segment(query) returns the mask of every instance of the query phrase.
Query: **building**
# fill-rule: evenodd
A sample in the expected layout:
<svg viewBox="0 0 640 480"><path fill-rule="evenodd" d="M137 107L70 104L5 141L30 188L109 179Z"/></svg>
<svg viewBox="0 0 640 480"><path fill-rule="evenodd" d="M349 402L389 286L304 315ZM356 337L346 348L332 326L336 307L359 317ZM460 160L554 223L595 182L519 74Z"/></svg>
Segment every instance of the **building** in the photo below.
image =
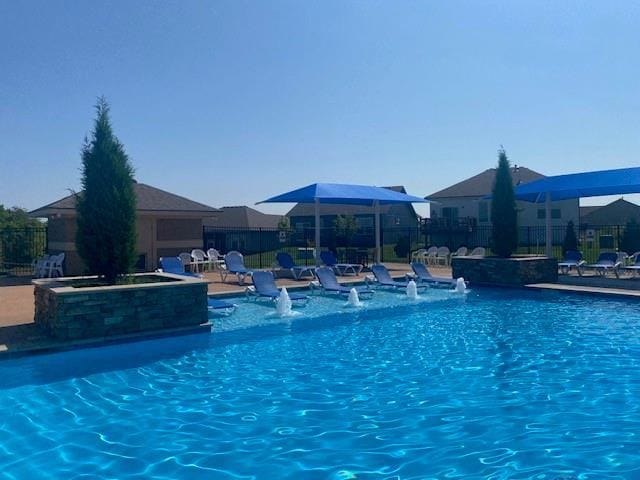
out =
<svg viewBox="0 0 640 480"><path fill-rule="evenodd" d="M158 265L158 258L162 256L174 256L183 251L190 251L195 248L203 248L203 220L217 213L217 209L159 189L142 183L135 183L134 188L136 196L136 216L137 246L139 257L137 269L147 271L156 269ZM48 218L48 252L53 253L65 252L65 275L79 275L85 273L85 266L77 253L75 244L76 222L75 195L70 195L30 212L31 217Z"/></svg>
<svg viewBox="0 0 640 480"><path fill-rule="evenodd" d="M490 214L490 199L487 198L491 193L495 178L496 169L492 168L478 174L430 195L424 198L437 202L430 205L431 216L430 222L434 224L449 225L491 225ZM551 220L552 226L565 225L570 220L577 224L579 220L579 199L551 202ZM519 226L545 226L545 204L517 201ZM524 167L515 165L511 170L514 186L527 183L544 177L544 175Z"/></svg>
<svg viewBox="0 0 640 480"><path fill-rule="evenodd" d="M266 214L247 206L226 206L204 221L204 239L206 248L216 248L221 254L233 250L239 251L244 254L255 253L272 245L277 249L279 245L279 238L278 225L283 217L279 215Z"/></svg>
<svg viewBox="0 0 640 480"><path fill-rule="evenodd" d="M603 206L598 206L580 207L580 225L586 228L605 226L614 226L625 225L631 218L640 224L640 206L621 198Z"/></svg>

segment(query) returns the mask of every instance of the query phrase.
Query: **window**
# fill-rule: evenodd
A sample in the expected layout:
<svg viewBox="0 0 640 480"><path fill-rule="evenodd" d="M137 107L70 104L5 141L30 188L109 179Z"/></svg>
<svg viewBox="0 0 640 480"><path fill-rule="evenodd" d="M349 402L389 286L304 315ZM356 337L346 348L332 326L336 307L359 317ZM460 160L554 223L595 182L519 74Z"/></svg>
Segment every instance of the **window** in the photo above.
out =
<svg viewBox="0 0 640 480"><path fill-rule="evenodd" d="M450 220L453 220L458 218L458 208L452 207L446 207L442 208L442 217Z"/></svg>
<svg viewBox="0 0 640 480"><path fill-rule="evenodd" d="M561 217L561 209L552 209L551 212L551 218L554 219L560 219Z"/></svg>
<svg viewBox="0 0 640 480"><path fill-rule="evenodd" d="M479 211L478 218L479 222L485 222L489 221L489 207L487 202L480 202L479 205Z"/></svg>
<svg viewBox="0 0 640 480"><path fill-rule="evenodd" d="M537 214L537 218L540 219L545 219L546 217L545 213L545 209L538 209Z"/></svg>

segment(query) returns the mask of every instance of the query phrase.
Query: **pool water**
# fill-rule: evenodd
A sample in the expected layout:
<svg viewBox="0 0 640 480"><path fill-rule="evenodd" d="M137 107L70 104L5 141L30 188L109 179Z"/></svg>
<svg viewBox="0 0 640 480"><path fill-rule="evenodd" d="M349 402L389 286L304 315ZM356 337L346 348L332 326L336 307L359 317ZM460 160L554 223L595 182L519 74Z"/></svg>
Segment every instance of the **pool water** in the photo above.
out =
<svg viewBox="0 0 640 480"><path fill-rule="evenodd" d="M0 361L0 477L5 478L307 479L492 478L577 479L640 478L640 310L637 303L592 297L511 290L482 289L462 295L430 290L417 303L394 293L379 293L362 309L346 308L343 300L316 298L298 315L284 319L273 316L273 307L236 301L241 305L234 316L216 318L213 335L192 335Z"/></svg>

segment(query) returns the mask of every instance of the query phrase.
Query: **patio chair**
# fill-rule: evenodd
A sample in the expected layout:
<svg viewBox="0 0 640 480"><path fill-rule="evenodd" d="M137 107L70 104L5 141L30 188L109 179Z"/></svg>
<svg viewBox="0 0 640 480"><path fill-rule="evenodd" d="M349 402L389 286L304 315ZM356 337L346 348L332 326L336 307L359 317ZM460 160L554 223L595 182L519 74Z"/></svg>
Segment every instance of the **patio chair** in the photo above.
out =
<svg viewBox="0 0 640 480"><path fill-rule="evenodd" d="M426 254L426 264L431 265L435 264L438 250L438 246L432 246L427 249Z"/></svg>
<svg viewBox="0 0 640 480"><path fill-rule="evenodd" d="M43 255L35 260L32 264L33 268L33 276L36 278L42 278L48 275L48 271L46 265L50 258L50 255Z"/></svg>
<svg viewBox="0 0 640 480"><path fill-rule="evenodd" d="M209 248L206 253L207 258L210 265L211 265L214 271L220 268L224 265L224 259L217 250L213 248Z"/></svg>
<svg viewBox="0 0 640 480"><path fill-rule="evenodd" d="M451 253L450 257L452 258L455 257L459 257L466 256L468 252L468 251L467 247L461 246L455 252Z"/></svg>
<svg viewBox="0 0 640 480"><path fill-rule="evenodd" d="M618 271L623 270L631 273L633 277L637 277L640 271L640 253L639 255L637 251L635 254L630 257L628 257L633 259L633 263L629 265L621 266Z"/></svg>
<svg viewBox="0 0 640 480"><path fill-rule="evenodd" d="M201 275L190 272L185 271L184 265L180 258L176 257L160 257L159 261L162 272L184 276L188 277L201 278Z"/></svg>
<svg viewBox="0 0 640 480"><path fill-rule="evenodd" d="M64 277L63 268L63 263L65 259L65 253L61 253L57 255L51 255L44 263L42 267L42 272L44 276L49 278L60 277Z"/></svg>
<svg viewBox="0 0 640 480"><path fill-rule="evenodd" d="M436 262L439 266L441 264L445 266L450 264L450 251L448 247L444 246L438 248L436 256Z"/></svg>
<svg viewBox="0 0 640 480"><path fill-rule="evenodd" d="M566 251L562 260L558 265L561 274L569 274L572 268L576 268L577 271L581 266L585 264L582 253L578 251L567 250L569 251Z"/></svg>
<svg viewBox="0 0 640 480"><path fill-rule="evenodd" d="M242 253L235 251L230 251L224 257L226 269L220 271L222 281L225 282L229 273L236 275L239 285L243 285L246 277L251 276L253 272L245 267Z"/></svg>
<svg viewBox="0 0 640 480"><path fill-rule="evenodd" d="M272 272L268 271L255 271L252 276L253 289L246 289L247 296L252 295L256 297L261 297L276 301L279 297L281 293L277 286ZM309 296L303 294L293 293L289 293L289 297L292 302L305 303L309 300Z"/></svg>
<svg viewBox="0 0 640 480"><path fill-rule="evenodd" d="M419 262L426 263L427 259L427 250L424 248L422 248L417 250L411 254L411 260L412 262L416 261Z"/></svg>
<svg viewBox="0 0 640 480"><path fill-rule="evenodd" d="M320 267L315 269L315 274L322 290L327 293L334 293L340 295L348 296L353 287L355 289L359 296L369 296L373 295L374 291L367 287L359 286L355 287L342 285L337 281L334 270L330 267Z"/></svg>
<svg viewBox="0 0 640 480"><path fill-rule="evenodd" d="M456 286L456 280L451 278L434 276L430 273L428 269L424 264L417 262L412 262L411 265L413 271L415 275L415 279L418 283L422 283L438 285L441 284L449 286Z"/></svg>
<svg viewBox="0 0 640 480"><path fill-rule="evenodd" d="M237 307L237 305L221 300L208 297L207 302L207 307L210 312L222 313L228 315L234 312Z"/></svg>
<svg viewBox="0 0 640 480"><path fill-rule="evenodd" d="M179 258L183 266L185 271L193 269L192 268L192 257L190 253L186 252L182 252L178 254L178 258Z"/></svg>
<svg viewBox="0 0 640 480"><path fill-rule="evenodd" d="M338 263L337 259L333 253L329 251L324 251L320 253L320 257L322 261L326 266L330 267L339 275L358 275L362 270L363 266L360 264L342 263Z"/></svg>
<svg viewBox="0 0 640 480"><path fill-rule="evenodd" d="M397 281L392 278L388 270L384 265L380 264L375 264L371 266L371 270L375 277L377 284L382 287L390 287L396 289L400 288L405 289L409 282L408 280L402 281ZM426 285L421 285L417 284L418 288L422 287L426 287Z"/></svg>
<svg viewBox="0 0 640 480"><path fill-rule="evenodd" d="M203 273L208 265L210 268L210 263L204 251L200 249L193 249L191 252L192 264L195 268L196 272L200 271L201 266Z"/></svg>
<svg viewBox="0 0 640 480"><path fill-rule="evenodd" d="M585 269L592 269L595 273L604 277L609 271L613 271L616 277L620 276L618 270L621 264L618 260L618 254L615 252L605 252L600 254L595 264L588 264L581 265L578 269L579 276L582 276Z"/></svg>
<svg viewBox="0 0 640 480"><path fill-rule="evenodd" d="M288 270L291 274L295 280L299 280L306 275L314 278L314 267L302 266L296 265L293 259L289 253L285 252L279 252L276 256L276 260L281 269Z"/></svg>
<svg viewBox="0 0 640 480"><path fill-rule="evenodd" d="M474 248L469 256L480 257L484 257L486 254L485 248L483 247L478 247Z"/></svg>

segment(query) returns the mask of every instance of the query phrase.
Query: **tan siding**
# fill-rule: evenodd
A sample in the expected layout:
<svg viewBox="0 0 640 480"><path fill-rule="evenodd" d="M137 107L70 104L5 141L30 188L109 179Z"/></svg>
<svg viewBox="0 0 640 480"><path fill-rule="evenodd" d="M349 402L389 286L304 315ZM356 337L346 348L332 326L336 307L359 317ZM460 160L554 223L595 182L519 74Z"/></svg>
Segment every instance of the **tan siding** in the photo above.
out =
<svg viewBox="0 0 640 480"><path fill-rule="evenodd" d="M161 241L186 240L198 239L202 238L202 219L184 219L175 218L171 219L157 219L157 235L156 240Z"/></svg>

